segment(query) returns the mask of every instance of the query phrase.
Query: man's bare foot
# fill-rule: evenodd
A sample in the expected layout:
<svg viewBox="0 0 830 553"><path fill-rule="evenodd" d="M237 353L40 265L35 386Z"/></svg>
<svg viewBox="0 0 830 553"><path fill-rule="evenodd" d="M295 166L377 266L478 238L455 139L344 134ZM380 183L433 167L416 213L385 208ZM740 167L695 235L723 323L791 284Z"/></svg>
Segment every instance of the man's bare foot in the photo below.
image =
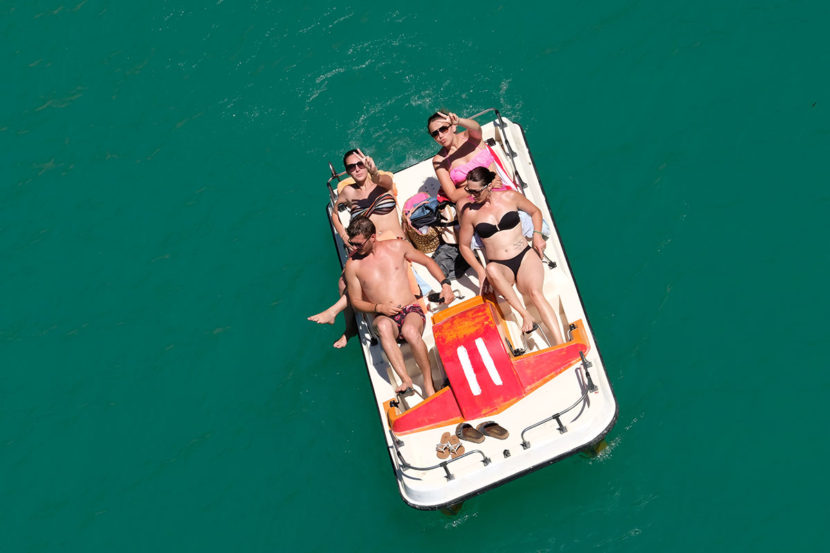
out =
<svg viewBox="0 0 830 553"><path fill-rule="evenodd" d="M426 384L424 387L425 398L434 395L436 392L432 384Z"/></svg>
<svg viewBox="0 0 830 553"><path fill-rule="evenodd" d="M347 344L348 340L348 336L344 332L338 340L334 342L333 347L339 349L340 349L344 348Z"/></svg>
<svg viewBox="0 0 830 553"><path fill-rule="evenodd" d="M410 388L412 387L412 383L411 379L406 379L408 380L403 381L401 385L396 388L395 391L397 393L404 392Z"/></svg>
<svg viewBox="0 0 830 553"><path fill-rule="evenodd" d="M332 313L331 309L327 309L322 312L308 317L307 319L318 323L319 324L333 324L337 313Z"/></svg>

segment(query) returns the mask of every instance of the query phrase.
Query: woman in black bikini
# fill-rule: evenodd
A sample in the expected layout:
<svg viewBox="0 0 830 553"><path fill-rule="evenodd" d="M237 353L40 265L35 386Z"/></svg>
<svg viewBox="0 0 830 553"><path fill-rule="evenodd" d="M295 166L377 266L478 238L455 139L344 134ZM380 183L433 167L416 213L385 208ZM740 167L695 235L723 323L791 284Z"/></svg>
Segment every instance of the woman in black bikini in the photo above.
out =
<svg viewBox="0 0 830 553"><path fill-rule="evenodd" d="M511 190L491 190L490 186L497 175L485 167L477 167L468 173L464 191L471 196L457 203L460 215L459 248L463 257L477 273L482 292L487 281L522 316L522 331L531 333L536 324L513 289L513 283L527 300L535 305L544 324L552 334L556 344L564 342L553 308L543 295L544 271L541 259L545 248L545 240L541 234L542 220L541 211L523 195ZM479 263L470 246L474 231L481 237L488 262L486 269ZM533 223L532 247L528 245L527 240L523 234L518 210L524 211L531 216Z"/></svg>

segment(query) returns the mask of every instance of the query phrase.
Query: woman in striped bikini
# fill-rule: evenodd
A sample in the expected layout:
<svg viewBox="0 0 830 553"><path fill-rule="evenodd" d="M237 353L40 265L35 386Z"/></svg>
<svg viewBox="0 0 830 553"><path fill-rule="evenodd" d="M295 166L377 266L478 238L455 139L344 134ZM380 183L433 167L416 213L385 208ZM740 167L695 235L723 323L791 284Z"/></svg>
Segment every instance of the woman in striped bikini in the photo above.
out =
<svg viewBox="0 0 830 553"><path fill-rule="evenodd" d="M355 182L345 186L339 194L332 216L333 225L351 253L353 247L349 245L349 239L339 217L340 206L346 206L350 211L352 220L361 215L368 217L376 227L379 240L405 237L396 208L396 202L392 192L393 184L391 173L379 171L371 157L365 155L357 148L344 154L344 164L347 172Z"/></svg>
<svg viewBox="0 0 830 553"><path fill-rule="evenodd" d="M355 250L338 215L342 205L349 209L352 220L360 216L368 217L375 226L378 240L395 239L405 239L396 207L396 201L392 191L393 185L391 173L378 170L372 158L363 154L360 149L353 149L346 153L343 160L346 171L354 181L341 190L332 212L332 222L350 254ZM345 293L345 283L342 277L338 281L340 296L337 302L322 312L307 318L320 324L333 324L337 314L348 307L348 301ZM346 330L334 344L335 349L345 347L348 339L356 333L353 315L346 313Z"/></svg>

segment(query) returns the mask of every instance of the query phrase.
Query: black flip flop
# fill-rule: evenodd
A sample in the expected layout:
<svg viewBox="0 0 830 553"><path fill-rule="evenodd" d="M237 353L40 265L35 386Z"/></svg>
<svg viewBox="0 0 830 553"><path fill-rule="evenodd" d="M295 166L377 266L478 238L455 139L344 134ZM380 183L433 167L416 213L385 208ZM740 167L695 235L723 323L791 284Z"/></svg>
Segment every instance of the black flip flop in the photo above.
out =
<svg viewBox="0 0 830 553"><path fill-rule="evenodd" d="M533 327L529 330L524 332L525 335L528 335L538 330L539 328L539 324L536 322L534 322Z"/></svg>
<svg viewBox="0 0 830 553"><path fill-rule="evenodd" d="M464 440L476 443L481 443L484 439L484 435L478 430L468 423L461 423L456 427L455 434L456 436Z"/></svg>

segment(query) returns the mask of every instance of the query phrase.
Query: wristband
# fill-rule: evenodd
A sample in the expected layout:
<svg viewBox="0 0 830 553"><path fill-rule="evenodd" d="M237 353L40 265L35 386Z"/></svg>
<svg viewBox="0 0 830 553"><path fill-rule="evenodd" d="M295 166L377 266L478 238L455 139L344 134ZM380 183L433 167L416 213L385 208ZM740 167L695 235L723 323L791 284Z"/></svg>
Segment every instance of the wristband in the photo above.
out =
<svg viewBox="0 0 830 553"><path fill-rule="evenodd" d="M537 233L541 235L544 239L544 234L540 231L534 230L533 233Z"/></svg>
<svg viewBox="0 0 830 553"><path fill-rule="evenodd" d="M451 282L449 278L445 278L439 282L441 283L439 284L446 285L451 285Z"/></svg>

